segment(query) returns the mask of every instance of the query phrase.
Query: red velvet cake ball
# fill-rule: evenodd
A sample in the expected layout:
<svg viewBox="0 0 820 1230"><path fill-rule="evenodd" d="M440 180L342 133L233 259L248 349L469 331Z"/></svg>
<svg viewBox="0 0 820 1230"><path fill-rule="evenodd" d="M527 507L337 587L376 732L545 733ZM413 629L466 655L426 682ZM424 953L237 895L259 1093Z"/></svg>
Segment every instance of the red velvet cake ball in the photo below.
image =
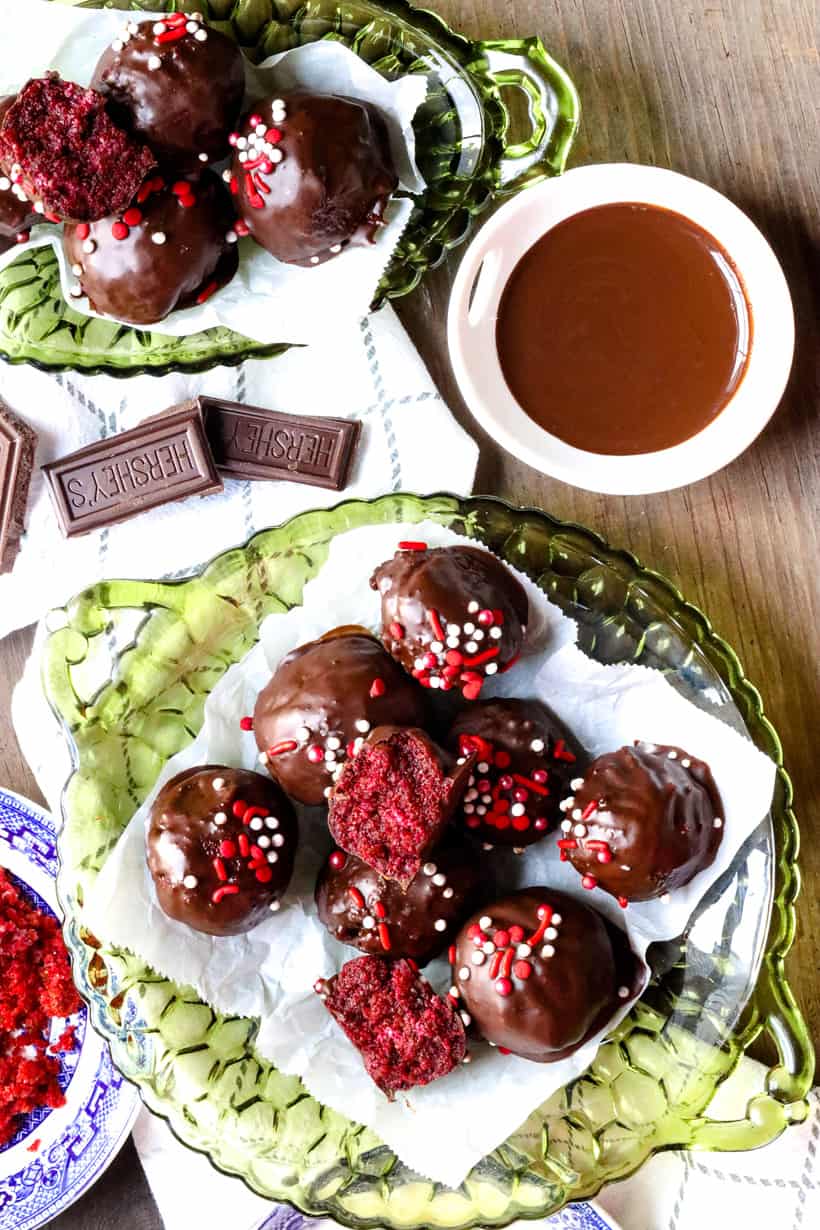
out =
<svg viewBox="0 0 820 1230"><path fill-rule="evenodd" d="M107 114L103 97L97 92L63 80L53 73L29 81L7 110L0 131L0 163L13 183L18 183L37 209L56 220L93 221L126 209L156 160L148 147L117 127Z"/></svg>
<svg viewBox="0 0 820 1230"><path fill-rule="evenodd" d="M562 802L564 817L559 845L562 858L579 870L584 888L600 887L618 899L620 904L657 898L690 882L698 873L713 862L722 839L724 814L720 796L708 765L679 748L640 743L597 757L584 775L571 783L574 794Z"/></svg>
<svg viewBox="0 0 820 1230"><path fill-rule="evenodd" d="M353 1044L361 1053L367 1073L391 1101L396 1092L425 1085L447 1074L465 1058L466 1046L464 1026L450 999L438 997L409 960L387 961L378 957L364 956L346 964L334 978L317 982L316 989L328 1010Z"/></svg>
<svg viewBox="0 0 820 1230"><path fill-rule="evenodd" d="M521 651L528 619L528 599L522 586L505 565L491 553L467 545L428 549L424 542L403 542L393 559L384 563L374 572L370 585L381 594L382 640L388 652L425 687L447 691L457 688L465 699L477 700L486 679L511 667Z"/></svg>
<svg viewBox="0 0 820 1230"><path fill-rule="evenodd" d="M467 785L472 756L459 763L418 728L380 727L373 731L353 758L346 762L331 795L328 822L331 833L342 849L357 856L386 878L398 881L405 889L418 874L426 855L438 844Z"/></svg>

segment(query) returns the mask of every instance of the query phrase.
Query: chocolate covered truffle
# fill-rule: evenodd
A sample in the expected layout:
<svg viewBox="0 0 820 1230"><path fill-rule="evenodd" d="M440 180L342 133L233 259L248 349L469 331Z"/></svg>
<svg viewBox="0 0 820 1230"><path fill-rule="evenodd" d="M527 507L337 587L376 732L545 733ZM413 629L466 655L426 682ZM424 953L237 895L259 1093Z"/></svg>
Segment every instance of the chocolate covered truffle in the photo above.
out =
<svg viewBox="0 0 820 1230"><path fill-rule="evenodd" d="M6 111L0 129L0 161L5 173L49 220L94 221L126 208L156 160L149 148L113 124L105 109L105 101L98 92L61 79L52 72L43 78L29 80Z"/></svg>
<svg viewBox="0 0 820 1230"><path fill-rule="evenodd" d="M519 850L542 838L564 818L559 805L568 792L569 782L585 769L588 759L572 733L546 705L537 700L501 698L470 704L459 714L451 728L446 745L459 756L475 751L477 759L456 818L466 831L488 845L507 845Z"/></svg>
<svg viewBox="0 0 820 1230"><path fill-rule="evenodd" d="M109 113L117 123L148 145L163 166L192 169L197 165L226 158L229 153L228 136L239 118L245 89L244 63L241 51L232 39L205 24L201 16L176 12L142 22L126 21L96 66L91 85L106 97Z"/></svg>
<svg viewBox="0 0 820 1230"><path fill-rule="evenodd" d="M405 890L394 880L386 879L356 856L337 850L332 853L319 876L316 893L319 918L334 938L369 954L397 959L408 956L422 966L445 950L461 922L471 909L482 887L483 875L475 852L452 840L437 848Z"/></svg>
<svg viewBox="0 0 820 1230"><path fill-rule="evenodd" d="M14 182L4 169L0 169L0 254L17 244L27 241L31 227L41 220L31 204L19 182ZM15 95L0 97L0 129L6 113L14 101Z"/></svg>
<svg viewBox="0 0 820 1230"><path fill-rule="evenodd" d="M353 757L346 762L330 795L328 826L333 837L343 850L358 856L386 878L396 880L405 889L421 870L423 861L440 840L464 792L474 756L463 757L460 763L419 729L386 726L374 729Z"/></svg>
<svg viewBox="0 0 820 1230"><path fill-rule="evenodd" d="M381 594L382 638L387 651L425 687L447 691L457 688L467 700L477 700L486 679L511 667L521 651L528 619L528 599L522 586L505 565L488 551L468 546L429 548L422 542L401 542L394 558L382 564L374 573L370 585Z"/></svg>
<svg viewBox="0 0 820 1230"><path fill-rule="evenodd" d="M347 963L334 978L319 981L315 988L330 1013L360 1053L369 1076L391 1101L398 1091L425 1085L447 1074L463 1060L466 1052L466 1039L463 1025L450 1000L438 996L409 960L391 961L371 956L364 956Z"/></svg>
<svg viewBox="0 0 820 1230"><path fill-rule="evenodd" d="M416 726L424 722L424 696L419 687L402 672L372 635L358 627L342 627L300 647L285 657L257 699L252 723L261 760L290 796L305 804L323 804L342 765L373 727L385 724Z"/></svg>
<svg viewBox="0 0 820 1230"><path fill-rule="evenodd" d="M277 785L261 774L223 766L211 765L185 770L167 781L152 804L146 855L160 906L168 916L197 930L220 937L249 931L277 910L290 881L298 839L296 816L291 805Z"/></svg>
<svg viewBox="0 0 820 1230"><path fill-rule="evenodd" d="M474 914L458 934L453 955L453 995L471 1025L486 1041L522 1058L546 1064L568 1057L604 1026L620 1005L639 991L643 968L628 946L625 936L590 908L563 893L544 887L531 887L514 894Z"/></svg>
<svg viewBox="0 0 820 1230"><path fill-rule="evenodd" d="M93 310L139 326L163 320L171 311L204 303L233 277L238 265L233 208L228 192L217 176L207 170L203 175L170 180L158 174L145 181L127 210L94 223L66 225L63 242L65 254L74 280L71 293L77 297L86 295Z"/></svg>
<svg viewBox="0 0 820 1230"><path fill-rule="evenodd" d="M724 816L721 799L709 767L680 748L638 743L598 757L585 773L570 784L574 794L563 801L562 837L558 842L562 857L580 871L585 889L600 887L616 897L621 905L657 898L686 884L713 862L722 838Z"/></svg>
<svg viewBox="0 0 820 1230"><path fill-rule="evenodd" d="M398 182L392 162L385 122L373 105L347 97L294 91L258 101L230 139L235 146L231 180L241 217L255 240L281 262L312 266L338 254L346 245L372 242L383 221L383 211Z"/></svg>

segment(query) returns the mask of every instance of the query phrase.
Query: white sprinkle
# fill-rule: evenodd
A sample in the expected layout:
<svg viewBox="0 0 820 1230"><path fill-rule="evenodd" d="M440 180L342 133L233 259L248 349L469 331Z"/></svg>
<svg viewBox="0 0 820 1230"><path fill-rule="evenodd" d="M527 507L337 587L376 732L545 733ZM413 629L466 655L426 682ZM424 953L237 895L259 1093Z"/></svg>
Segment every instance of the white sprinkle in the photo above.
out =
<svg viewBox="0 0 820 1230"><path fill-rule="evenodd" d="M463 981L469 981L471 974L471 972L468 966L462 966L459 970L458 975L459 979Z"/></svg>
<svg viewBox="0 0 820 1230"><path fill-rule="evenodd" d="M576 837L584 837L587 833L587 826L581 823L577 823L574 827L573 831Z"/></svg>
<svg viewBox="0 0 820 1230"><path fill-rule="evenodd" d="M123 50L124 44L121 39L116 39L112 42L111 47L115 52L119 52Z"/></svg>
<svg viewBox="0 0 820 1230"><path fill-rule="evenodd" d="M558 934L557 929L551 926L545 930L544 935L546 939L550 941L556 939Z"/></svg>
<svg viewBox="0 0 820 1230"><path fill-rule="evenodd" d="M278 829L279 825L279 820L275 817L271 816L265 818L265 825L269 830L274 830Z"/></svg>
<svg viewBox="0 0 820 1230"><path fill-rule="evenodd" d="M252 831L257 832L261 831L263 828L263 819L260 817L255 817L251 819L249 826Z"/></svg>
<svg viewBox="0 0 820 1230"><path fill-rule="evenodd" d="M483 815L487 814L487 808L484 804L480 804L476 806L476 813L479 815Z"/></svg>
<svg viewBox="0 0 820 1230"><path fill-rule="evenodd" d="M448 991L448 996L453 999L458 1000L460 997L460 991L456 985L451 985Z"/></svg>
<svg viewBox="0 0 820 1230"><path fill-rule="evenodd" d="M72 297L81 297L83 293L81 284L78 282L73 282L69 288L69 292Z"/></svg>
<svg viewBox="0 0 820 1230"><path fill-rule="evenodd" d="M274 901L269 905L270 912L275 913L279 911L281 907L281 903L278 901Z"/></svg>
<svg viewBox="0 0 820 1230"><path fill-rule="evenodd" d="M432 884L438 887L443 887L446 883L446 877L442 873L438 873L432 876Z"/></svg>
<svg viewBox="0 0 820 1230"><path fill-rule="evenodd" d="M0 190L4 191L8 191L11 187L11 183L10 179L6 176L0 176Z"/></svg>
<svg viewBox="0 0 820 1230"><path fill-rule="evenodd" d="M165 33L166 29L165 24L161 22L157 22L153 27L153 34L158 35Z"/></svg>
<svg viewBox="0 0 820 1230"><path fill-rule="evenodd" d="M458 635L447 636L446 645L450 648L458 648L460 641Z"/></svg>
<svg viewBox="0 0 820 1230"><path fill-rule="evenodd" d="M41 214L45 214L45 207L42 201L38 201L34 203L33 209L36 213Z"/></svg>
<svg viewBox="0 0 820 1230"><path fill-rule="evenodd" d="M479 773L484 774L489 771L489 765L486 761L482 761L477 764L476 768Z"/></svg>
<svg viewBox="0 0 820 1230"><path fill-rule="evenodd" d="M436 863L428 862L423 865L422 870L424 875L429 876L433 876L437 870Z"/></svg>
<svg viewBox="0 0 820 1230"><path fill-rule="evenodd" d="M134 35L138 34L139 30L139 25L135 22L128 22L125 28L129 35Z"/></svg>
<svg viewBox="0 0 820 1230"><path fill-rule="evenodd" d="M522 847L513 847L513 851L514 855L519 856L523 855L526 850Z"/></svg>
<svg viewBox="0 0 820 1230"><path fill-rule="evenodd" d="M471 803L465 803L463 806L463 812L468 815L474 814L475 810L475 804Z"/></svg>
<svg viewBox="0 0 820 1230"><path fill-rule="evenodd" d="M482 951L487 955L492 955L495 951L495 944L490 940L486 940L482 945Z"/></svg>
<svg viewBox="0 0 820 1230"><path fill-rule="evenodd" d="M267 130L266 124L260 122L255 128L255 132L259 135L264 136Z"/></svg>
<svg viewBox="0 0 820 1230"><path fill-rule="evenodd" d="M479 603L474 600L469 602L467 609L468 613L473 614L478 612L479 608Z"/></svg>
<svg viewBox="0 0 820 1230"><path fill-rule="evenodd" d="M342 745L342 740L336 736L329 736L326 740L326 747L333 750L338 750Z"/></svg>
<svg viewBox="0 0 820 1230"><path fill-rule="evenodd" d="M212 786L214 790L220 790L224 787L225 783L224 778L220 777L215 777L212 781Z"/></svg>
<svg viewBox="0 0 820 1230"><path fill-rule="evenodd" d="M230 183L232 177L232 173L229 168L222 172L222 178L225 183Z"/></svg>
<svg viewBox="0 0 820 1230"><path fill-rule="evenodd" d="M483 630L477 627L472 634L473 640L479 642L484 640L485 634Z"/></svg>
<svg viewBox="0 0 820 1230"><path fill-rule="evenodd" d="M491 676L498 672L498 668L497 664L493 662L488 662L485 667L485 675Z"/></svg>
<svg viewBox="0 0 820 1230"><path fill-rule="evenodd" d="M484 842L481 847L483 851L488 852L494 849L493 844L488 842Z"/></svg>
<svg viewBox="0 0 820 1230"><path fill-rule="evenodd" d="M239 150L246 150L248 143L247 138L243 136L239 136L236 141L236 148Z"/></svg>
<svg viewBox="0 0 820 1230"><path fill-rule="evenodd" d="M630 997L630 992L629 988L625 986L621 986L618 990L618 996L623 999Z"/></svg>
<svg viewBox="0 0 820 1230"><path fill-rule="evenodd" d="M243 164L248 161L248 154L244 149L238 153L238 161Z"/></svg>
<svg viewBox="0 0 820 1230"><path fill-rule="evenodd" d="M365 915L362 921L362 925L365 929L370 930L375 928L376 924L375 918L369 915Z"/></svg>
<svg viewBox="0 0 820 1230"><path fill-rule="evenodd" d="M572 821L566 819L561 822L561 831L565 833L571 832L572 828Z"/></svg>
<svg viewBox="0 0 820 1230"><path fill-rule="evenodd" d="M469 1014L465 1012L461 1012L460 1014L462 1022L465 1026L469 1026L471 1023L471 1018Z"/></svg>
<svg viewBox="0 0 820 1230"><path fill-rule="evenodd" d="M153 243L160 246L166 243L167 235L162 231L156 231L151 234L151 239Z"/></svg>
<svg viewBox="0 0 820 1230"><path fill-rule="evenodd" d="M671 761L677 759L678 752L671 748L668 752L668 757Z"/></svg>
<svg viewBox="0 0 820 1230"><path fill-rule="evenodd" d="M258 757L258 763L265 766L268 762L268 757L265 752L261 752Z"/></svg>
<svg viewBox="0 0 820 1230"><path fill-rule="evenodd" d="M366 733L370 731L372 725L365 719L360 719L355 722L355 729L362 733Z"/></svg>
<svg viewBox="0 0 820 1230"><path fill-rule="evenodd" d="M471 1055L468 1053L463 1056L462 1063L463 1065L467 1065L471 1063L472 1059Z"/></svg>
<svg viewBox="0 0 820 1230"><path fill-rule="evenodd" d="M425 669L424 665L424 661L423 657L418 657L414 659L414 669L418 671Z"/></svg>
<svg viewBox="0 0 820 1230"><path fill-rule="evenodd" d="M438 932L442 932L446 930L447 924L444 919L437 919L434 924L434 929Z"/></svg>
<svg viewBox="0 0 820 1230"><path fill-rule="evenodd" d="M434 653L439 654L443 651L444 647L443 642L435 640L430 643L430 650Z"/></svg>
<svg viewBox="0 0 820 1230"><path fill-rule="evenodd" d="M279 857L278 852L272 851L267 854L267 862L270 864L274 864L278 861Z"/></svg>
<svg viewBox="0 0 820 1230"><path fill-rule="evenodd" d="M201 42L207 41L208 35L207 31L201 28L197 29L194 35L195 40Z"/></svg>
<svg viewBox="0 0 820 1230"><path fill-rule="evenodd" d="M446 887L443 891L442 896L446 899L451 899L454 894L454 890L450 887Z"/></svg>
<svg viewBox="0 0 820 1230"><path fill-rule="evenodd" d="M489 635L491 639L497 640L501 638L503 634L501 628L497 627L491 627L489 631Z"/></svg>
<svg viewBox="0 0 820 1230"><path fill-rule="evenodd" d="M214 817L214 823L218 826L224 825L227 821L227 817L226 813L222 812L217 812Z"/></svg>
<svg viewBox="0 0 820 1230"><path fill-rule="evenodd" d="M570 788L574 791L576 791L582 787L584 783L584 779L581 777L577 777L570 781Z"/></svg>
<svg viewBox="0 0 820 1230"><path fill-rule="evenodd" d="M310 258L310 264L312 265L316 265L319 263L319 259L321 259L317 256L313 256L311 257Z"/></svg>
<svg viewBox="0 0 820 1230"><path fill-rule="evenodd" d="M572 811L572 818L579 821L583 813L581 808L574 808Z"/></svg>
<svg viewBox="0 0 820 1230"><path fill-rule="evenodd" d="M492 802L492 794L486 793L481 795L481 802L488 804Z"/></svg>
<svg viewBox="0 0 820 1230"><path fill-rule="evenodd" d="M522 943L517 946L516 954L518 958L525 958L531 955L532 949L528 943Z"/></svg>
<svg viewBox="0 0 820 1230"><path fill-rule="evenodd" d="M543 751L545 746L544 740L540 738L534 738L530 744L530 749L534 752L539 753Z"/></svg>
<svg viewBox="0 0 820 1230"><path fill-rule="evenodd" d="M332 792L332 788L329 786L325 788L323 793L325 798L329 798Z"/></svg>
<svg viewBox="0 0 820 1230"><path fill-rule="evenodd" d="M453 623L448 623L446 626L446 631L448 636L458 637L461 633L461 629L460 625Z"/></svg>
<svg viewBox="0 0 820 1230"><path fill-rule="evenodd" d="M466 652L469 654L473 654L477 652L478 648L477 644L474 640L470 640L466 642L464 647Z"/></svg>
<svg viewBox="0 0 820 1230"><path fill-rule="evenodd" d="M722 827L723 823L722 819L719 817L714 818L713 826L715 829L719 829Z"/></svg>
<svg viewBox="0 0 820 1230"><path fill-rule="evenodd" d="M284 100L280 98L277 98L272 101L272 109L278 109L284 110L285 104Z"/></svg>
<svg viewBox="0 0 820 1230"><path fill-rule="evenodd" d="M562 916L558 913L553 913L551 920L552 924L557 927L562 923Z"/></svg>
<svg viewBox="0 0 820 1230"><path fill-rule="evenodd" d="M525 814L526 809L524 804L518 803L514 803L510 809L510 814L513 816L521 816Z"/></svg>
<svg viewBox="0 0 820 1230"><path fill-rule="evenodd" d="M574 805L574 797L570 796L560 802L559 809L564 812L571 810Z"/></svg>
<svg viewBox="0 0 820 1230"><path fill-rule="evenodd" d="M479 966L483 965L486 959L484 952L477 949L472 955L471 960L473 965Z"/></svg>
<svg viewBox="0 0 820 1230"><path fill-rule="evenodd" d="M337 758L337 753L331 749L325 751L324 758L327 765L332 765L336 762Z"/></svg>
<svg viewBox="0 0 820 1230"><path fill-rule="evenodd" d="M183 886L187 889L192 889L196 888L198 884L198 880L196 876L189 874L184 877L183 882Z"/></svg>
<svg viewBox="0 0 820 1230"><path fill-rule="evenodd" d="M681 766L687 769L691 767L691 759L686 758L681 761Z"/></svg>
<svg viewBox="0 0 820 1230"><path fill-rule="evenodd" d="M273 163L278 163L282 161L283 155L282 151L279 149L274 149L269 152L268 156Z"/></svg>
<svg viewBox="0 0 820 1230"><path fill-rule="evenodd" d="M471 802L478 797L478 791L474 788L469 788L464 797L466 802ZM471 780L475 780L472 777Z"/></svg>
<svg viewBox="0 0 820 1230"><path fill-rule="evenodd" d="M330 247L329 251L333 254L338 254L342 249L342 244L335 244Z"/></svg>
<svg viewBox="0 0 820 1230"><path fill-rule="evenodd" d="M465 622L463 625L463 631L466 635L470 636L474 633L475 629L475 625L471 622Z"/></svg>
<svg viewBox="0 0 820 1230"><path fill-rule="evenodd" d="M161 66L162 62L160 57L154 54L149 57L147 64L149 71L157 71Z"/></svg>
<svg viewBox="0 0 820 1230"><path fill-rule="evenodd" d="M662 904L666 905L670 903L671 897L668 892L661 895L659 899Z"/></svg>
<svg viewBox="0 0 820 1230"><path fill-rule="evenodd" d="M266 849L270 847L271 841L270 837L263 833L257 839L256 844L262 849Z"/></svg>
<svg viewBox="0 0 820 1230"><path fill-rule="evenodd" d="M484 915L479 920L479 925L482 930L485 930L492 926L492 917Z"/></svg>
<svg viewBox="0 0 820 1230"><path fill-rule="evenodd" d="M271 840L274 847L281 847L284 845L285 839L281 833L276 833Z"/></svg>

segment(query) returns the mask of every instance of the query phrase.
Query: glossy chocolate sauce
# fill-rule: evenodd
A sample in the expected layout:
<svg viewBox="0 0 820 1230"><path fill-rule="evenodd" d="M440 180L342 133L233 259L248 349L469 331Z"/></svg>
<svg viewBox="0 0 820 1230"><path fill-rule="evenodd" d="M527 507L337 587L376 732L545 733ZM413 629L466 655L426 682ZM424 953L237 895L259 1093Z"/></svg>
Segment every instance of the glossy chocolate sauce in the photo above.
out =
<svg viewBox="0 0 820 1230"><path fill-rule="evenodd" d="M502 295L496 328L498 354L507 385L529 418L563 441L591 452L621 455L647 453L680 444L705 428L725 407L744 375L750 347L752 323L741 280L727 253L713 237L683 216L661 208L633 203L615 203L586 210L557 224L530 248L516 266Z"/></svg>

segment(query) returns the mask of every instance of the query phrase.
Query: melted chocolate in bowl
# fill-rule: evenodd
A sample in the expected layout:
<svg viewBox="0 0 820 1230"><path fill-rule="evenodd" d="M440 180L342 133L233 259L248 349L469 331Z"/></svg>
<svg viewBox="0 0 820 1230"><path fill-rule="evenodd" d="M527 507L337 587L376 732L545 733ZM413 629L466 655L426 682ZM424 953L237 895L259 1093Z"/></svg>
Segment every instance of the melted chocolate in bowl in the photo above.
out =
<svg viewBox="0 0 820 1230"><path fill-rule="evenodd" d="M496 330L498 356L507 385L526 414L544 429L574 447L601 454L634 455L670 448L696 435L721 413L738 387L746 369L752 336L751 314L739 274L725 250L711 235L683 216L663 208L636 203L615 203L588 209L559 222L526 252L511 274L500 301Z"/></svg>

